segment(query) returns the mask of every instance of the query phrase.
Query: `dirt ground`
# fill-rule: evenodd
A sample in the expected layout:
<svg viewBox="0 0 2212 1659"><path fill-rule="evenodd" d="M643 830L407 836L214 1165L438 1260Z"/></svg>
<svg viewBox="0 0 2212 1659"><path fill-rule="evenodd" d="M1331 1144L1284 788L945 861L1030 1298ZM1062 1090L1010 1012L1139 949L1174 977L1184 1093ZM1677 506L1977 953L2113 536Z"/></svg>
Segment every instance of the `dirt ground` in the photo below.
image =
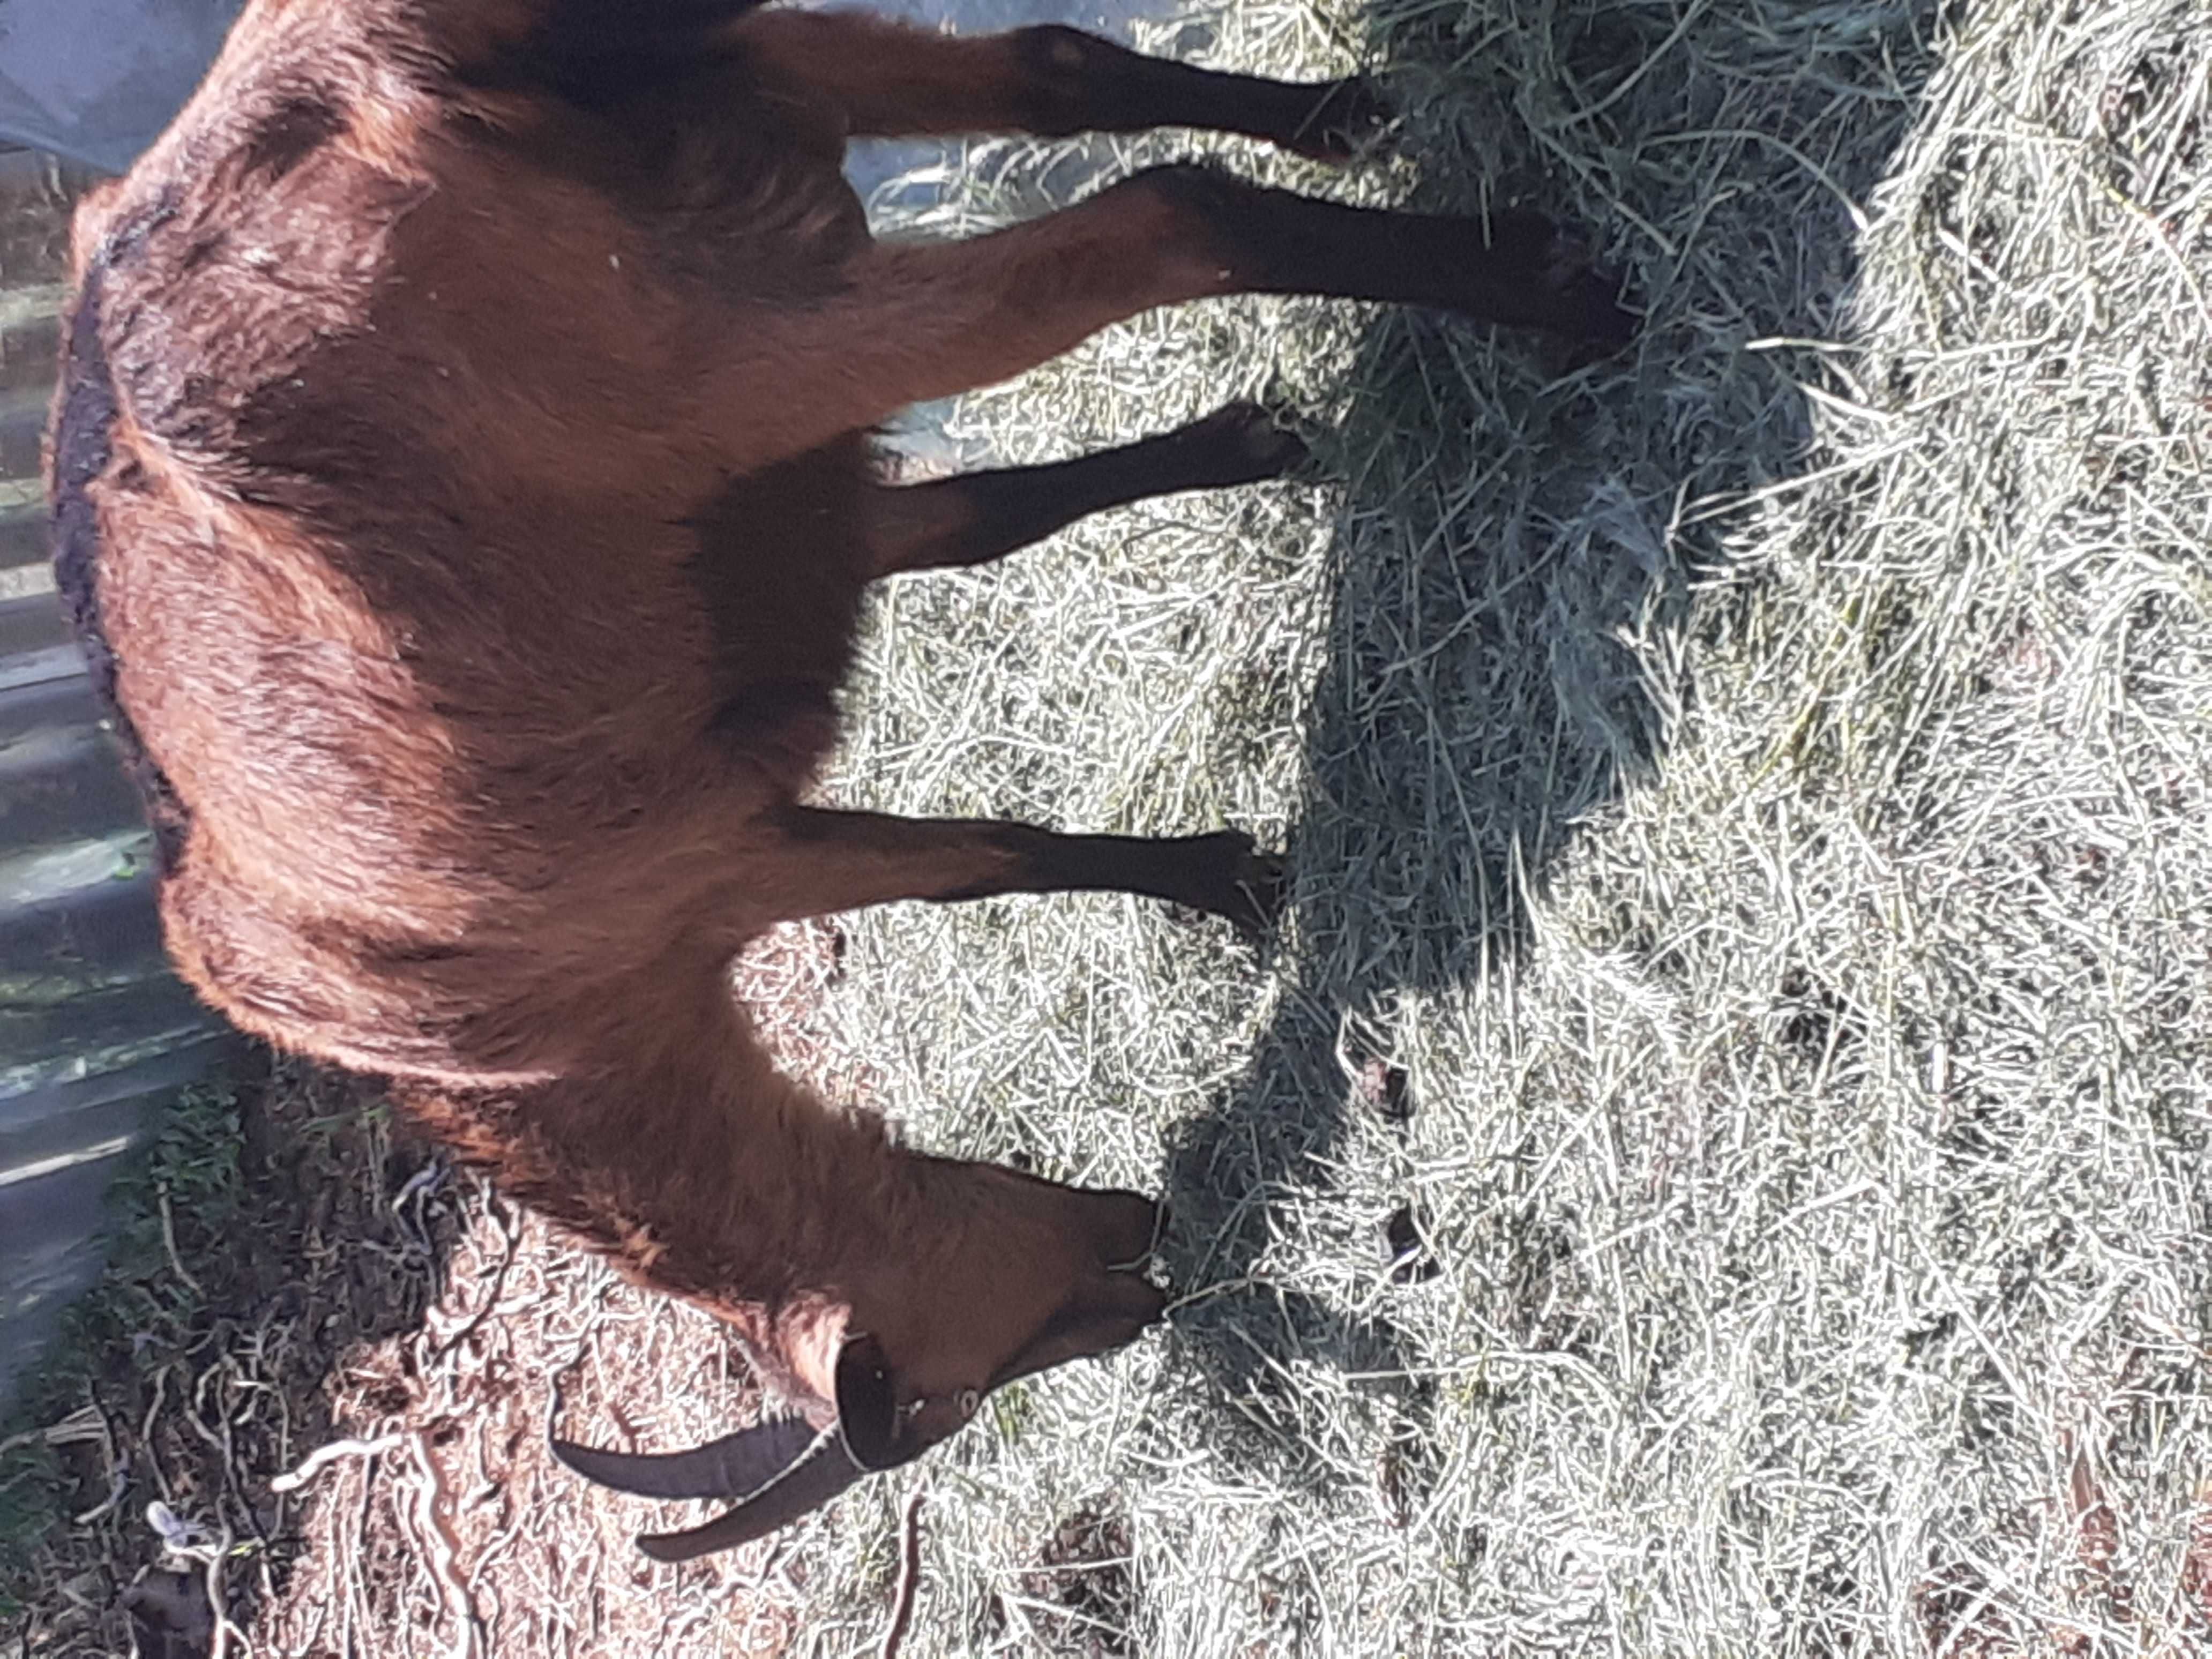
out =
<svg viewBox="0 0 2212 1659"><path fill-rule="evenodd" d="M301 1557L282 1595L262 1608L251 1636L255 1654L308 1659L360 1654L529 1652L574 1659L647 1652L774 1656L786 1647L798 1563L772 1540L679 1569L651 1563L629 1539L677 1514L593 1489L550 1460L548 1433L627 1449L671 1449L720 1436L757 1416L761 1402L736 1341L706 1316L638 1290L465 1174L441 1178L456 1228L442 1289L417 1328L355 1349L328 1385L331 1413L349 1435L313 1480L300 1528ZM823 990L837 972L837 933L826 923L787 927L758 943L738 967L737 990L784 1065L850 1096L857 1080L832 1077L815 1022Z"/></svg>
<svg viewBox="0 0 2212 1659"><path fill-rule="evenodd" d="M395 1125L371 1092L347 1079L281 1062L238 1078L228 1098L185 1112L155 1157L153 1210L164 1218L137 1271L127 1238L88 1346L106 1357L76 1410L49 1413L52 1503L68 1517L33 1556L27 1604L9 1650L50 1656L137 1652L171 1659L215 1649L207 1588L235 1622L220 1644L233 1656L778 1654L804 1569L769 1542L680 1569L655 1565L632 1548L630 1536L676 1514L598 1492L550 1462L548 1431L619 1448L668 1449L714 1437L750 1419L761 1405L738 1349L714 1321L631 1286ZM823 992L838 973L839 934L819 923L785 929L757 943L736 969L734 988L785 1065L851 1098L866 1077L834 1073L815 1023Z"/></svg>

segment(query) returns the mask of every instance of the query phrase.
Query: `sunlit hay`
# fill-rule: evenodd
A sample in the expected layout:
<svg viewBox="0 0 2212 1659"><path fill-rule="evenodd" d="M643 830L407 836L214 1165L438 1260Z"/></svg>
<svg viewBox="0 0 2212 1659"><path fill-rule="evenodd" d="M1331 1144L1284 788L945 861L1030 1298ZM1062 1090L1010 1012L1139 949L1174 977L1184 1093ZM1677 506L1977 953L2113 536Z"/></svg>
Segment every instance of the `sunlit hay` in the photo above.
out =
<svg viewBox="0 0 2212 1659"><path fill-rule="evenodd" d="M903 1492L930 1488L918 1651L1838 1653L2178 1650L2206 1639L2203 1566L2185 1561L2204 1473L2212 756L2203 119L2212 24L2183 3L1856 5L1592 9L1484 0L1354 13L1248 3L1175 38L1219 65L1309 76L1374 62L1408 109L1396 154L1340 178L1235 143L1170 135L1118 144L1115 169L1199 149L1299 188L1462 209L1522 197L1577 216L1632 275L1651 320L1632 355L1571 375L1545 345L1423 317L1304 301L1222 303L1141 319L1018 383L964 400L948 432L967 459L1044 460L1165 428L1235 396L1273 396L1314 426L1314 480L1133 507L982 572L900 582L878 605L837 795L886 809L1018 816L1071 829L1184 832L1236 823L1294 852L1295 912L1267 955L1127 898L1027 899L860 917L834 1017L884 1078L878 1098L927 1146L1167 1193L1177 1212L1172 1330L1004 1396L979 1433L841 1504L805 1599L804 1650L849 1651L885 1607ZM1053 148L976 144L931 229L975 228L1035 208ZM1107 1516L1130 1553L1119 1612L1038 1594L1069 1518Z"/></svg>

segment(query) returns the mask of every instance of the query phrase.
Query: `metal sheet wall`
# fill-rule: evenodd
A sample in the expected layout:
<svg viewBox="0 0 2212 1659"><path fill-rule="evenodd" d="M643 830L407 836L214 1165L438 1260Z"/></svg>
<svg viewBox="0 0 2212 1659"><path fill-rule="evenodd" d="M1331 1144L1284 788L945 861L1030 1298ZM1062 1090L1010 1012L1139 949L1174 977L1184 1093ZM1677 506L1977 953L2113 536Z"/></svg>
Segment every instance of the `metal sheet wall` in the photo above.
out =
<svg viewBox="0 0 2212 1659"><path fill-rule="evenodd" d="M102 1197L123 1157L157 1125L159 1111L230 1039L166 969L152 900L149 842L135 793L117 764L46 567L46 507L39 478L39 442L55 371L68 212L88 177L27 152L0 155L0 1398L41 1346L64 1304L98 1274Z"/></svg>

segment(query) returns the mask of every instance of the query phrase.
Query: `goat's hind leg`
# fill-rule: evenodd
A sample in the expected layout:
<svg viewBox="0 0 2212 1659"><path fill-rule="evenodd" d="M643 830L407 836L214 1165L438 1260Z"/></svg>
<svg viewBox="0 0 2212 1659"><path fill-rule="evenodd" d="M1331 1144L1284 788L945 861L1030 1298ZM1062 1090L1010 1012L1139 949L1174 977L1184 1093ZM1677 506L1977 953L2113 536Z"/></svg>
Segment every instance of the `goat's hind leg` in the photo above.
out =
<svg viewBox="0 0 2212 1659"><path fill-rule="evenodd" d="M1170 433L1063 462L1029 467L977 471L921 484L872 489L867 505L873 575L986 563L1036 542L1083 516L1142 499L1187 490L1225 488L1284 476L1301 466L1308 455L1304 443L1256 405L1238 403Z"/></svg>
<svg viewBox="0 0 2212 1659"><path fill-rule="evenodd" d="M726 39L761 80L792 87L837 106L854 137L1014 131L1054 136L1178 126L1248 135L1320 160L1345 160L1384 125L1386 111L1366 82L1354 79L1297 83L1206 70L1133 52L1099 37L1060 25L1042 25L968 39L936 34L865 13L773 9L755 14L728 30Z"/></svg>
<svg viewBox="0 0 2212 1659"><path fill-rule="evenodd" d="M781 836L757 855L770 861L757 885L777 906L773 920L793 920L899 900L957 902L1012 893L1124 891L1182 904L1227 919L1249 935L1261 934L1273 923L1283 902L1285 878L1280 861L1257 851L1250 837L1234 830L1176 839L1063 835L1027 824L991 820L931 820L792 805L779 810L772 822Z"/></svg>
<svg viewBox="0 0 2212 1659"><path fill-rule="evenodd" d="M1486 221L1358 209L1259 187L1199 167L1176 166L1138 173L1062 211L963 242L926 245L877 244L845 264L836 292L806 305L750 310L725 349L707 351L688 418L728 445L733 471L750 472L883 420L902 406L1007 379L1069 349L1107 325L1159 306L1231 293L1295 293L1431 306L1480 319L1547 330L1584 346L1614 347L1629 338L1635 322L1617 303L1618 283L1592 265L1580 241L1536 214L1500 210Z"/></svg>

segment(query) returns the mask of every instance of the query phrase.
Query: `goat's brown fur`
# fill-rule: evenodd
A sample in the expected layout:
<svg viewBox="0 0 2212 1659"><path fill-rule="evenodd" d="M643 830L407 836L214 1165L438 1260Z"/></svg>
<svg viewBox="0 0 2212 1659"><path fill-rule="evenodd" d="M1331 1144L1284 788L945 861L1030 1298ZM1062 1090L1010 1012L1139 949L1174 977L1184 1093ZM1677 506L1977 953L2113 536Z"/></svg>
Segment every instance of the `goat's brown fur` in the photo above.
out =
<svg viewBox="0 0 2212 1659"><path fill-rule="evenodd" d="M1127 1269L1150 1244L1152 1205L910 1153L776 1074L726 993L732 953L775 920L891 899L1110 885L1250 919L1267 867L1232 836L1159 843L825 811L797 800L830 744L863 585L886 570L990 559L1079 512L1144 493L1268 475L1296 452L1243 416L1066 467L890 492L872 479L865 430L909 402L1009 376L1140 308L1232 289L1297 289L1411 299L1601 337L1619 329L1609 296L1536 220L1480 226L1304 203L1188 168L1139 176L1048 218L954 246L878 246L838 168L849 133L1206 121L1328 153L1376 118L1356 83L1294 88L1158 64L1066 29L951 41L875 21L679 0L254 0L199 95L131 175L83 207L52 464L61 572L158 809L167 940L185 976L241 1026L286 1048L380 1076L428 1127L645 1279L732 1319L817 1421L833 1410L839 1340L867 1333L903 1411L964 1396L889 1449L910 1455L1009 1373L1125 1341L1160 1310L1160 1293Z"/></svg>

